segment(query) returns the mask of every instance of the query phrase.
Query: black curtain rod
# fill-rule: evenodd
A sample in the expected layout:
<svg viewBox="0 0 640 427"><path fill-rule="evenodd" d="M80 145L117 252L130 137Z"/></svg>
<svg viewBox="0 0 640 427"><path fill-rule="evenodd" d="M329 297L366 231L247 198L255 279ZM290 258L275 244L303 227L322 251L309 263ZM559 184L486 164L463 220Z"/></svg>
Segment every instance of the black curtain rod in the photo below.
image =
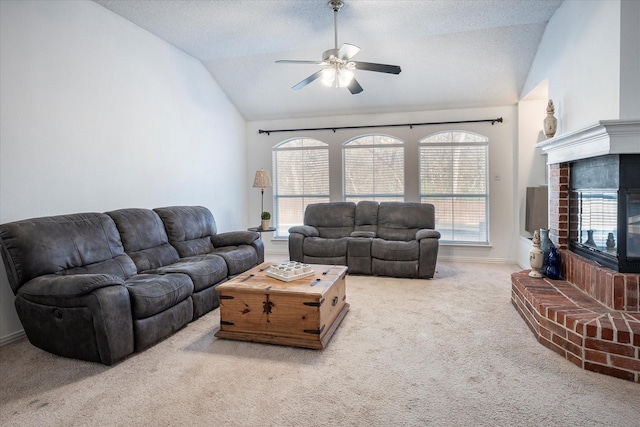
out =
<svg viewBox="0 0 640 427"><path fill-rule="evenodd" d="M269 130L264 130L260 129L257 133L270 135L271 133L286 132L300 132L309 131L332 130L335 134L336 130L355 129L389 127L402 127L407 126L412 129L415 126L433 125L452 124L471 123L490 122L493 126L496 122L503 123L503 117L499 117L494 119L471 120L436 122L418 123L400 124L378 125L348 126L316 128L285 129Z"/></svg>

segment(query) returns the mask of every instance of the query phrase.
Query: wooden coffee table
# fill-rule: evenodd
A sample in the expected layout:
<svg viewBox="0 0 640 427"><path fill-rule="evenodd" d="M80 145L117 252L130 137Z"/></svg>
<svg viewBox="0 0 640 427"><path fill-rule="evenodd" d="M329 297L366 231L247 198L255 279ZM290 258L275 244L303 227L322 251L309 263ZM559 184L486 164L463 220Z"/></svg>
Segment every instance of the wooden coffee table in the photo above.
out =
<svg viewBox="0 0 640 427"><path fill-rule="evenodd" d="M222 338L319 349L324 349L350 308L346 300L345 278L347 267L331 265L311 265L314 275L286 282L267 276L268 267L274 263L264 263L217 287L220 294L220 329L214 336Z"/></svg>

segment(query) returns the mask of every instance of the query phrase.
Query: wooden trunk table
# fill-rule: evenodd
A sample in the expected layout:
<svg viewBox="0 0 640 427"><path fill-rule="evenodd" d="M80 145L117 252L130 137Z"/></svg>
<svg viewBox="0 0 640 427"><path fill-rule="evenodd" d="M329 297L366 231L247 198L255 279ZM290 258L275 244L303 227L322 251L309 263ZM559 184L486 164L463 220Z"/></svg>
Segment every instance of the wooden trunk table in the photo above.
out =
<svg viewBox="0 0 640 427"><path fill-rule="evenodd" d="M274 263L264 263L217 287L220 294L220 328L215 337L318 349L324 349L349 309L349 305L346 301L346 293L345 278L347 267L331 265L311 265L314 275L286 282L267 276L268 268Z"/></svg>

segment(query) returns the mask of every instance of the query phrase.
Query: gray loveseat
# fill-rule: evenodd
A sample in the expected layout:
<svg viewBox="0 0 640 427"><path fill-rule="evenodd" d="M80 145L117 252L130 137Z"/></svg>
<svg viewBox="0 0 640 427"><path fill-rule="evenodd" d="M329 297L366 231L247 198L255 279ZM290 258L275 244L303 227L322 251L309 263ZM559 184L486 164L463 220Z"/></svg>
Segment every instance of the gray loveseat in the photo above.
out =
<svg viewBox="0 0 640 427"><path fill-rule="evenodd" d="M304 225L291 227L289 231L289 253L291 260L315 264L347 265L350 274L357 274L425 279L432 278L435 272L440 234L435 229L435 214L433 205L417 203L361 201L356 204L351 202L338 202L311 204L306 207L304 218Z"/></svg>
<svg viewBox="0 0 640 427"><path fill-rule="evenodd" d="M15 306L27 337L34 346L58 355L111 365L166 338L188 323L219 306L218 284L264 261L264 249L258 233L243 231L218 233L214 217L208 209L200 206L179 206L153 209L123 209L105 213L84 213L29 219L0 225L0 247L10 285L16 297Z"/></svg>

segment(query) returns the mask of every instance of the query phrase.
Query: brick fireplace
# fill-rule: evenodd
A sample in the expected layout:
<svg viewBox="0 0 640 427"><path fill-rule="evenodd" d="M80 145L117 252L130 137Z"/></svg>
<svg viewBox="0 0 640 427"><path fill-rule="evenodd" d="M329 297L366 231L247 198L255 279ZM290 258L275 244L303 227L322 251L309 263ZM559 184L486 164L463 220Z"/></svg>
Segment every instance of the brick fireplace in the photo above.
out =
<svg viewBox="0 0 640 427"><path fill-rule="evenodd" d="M618 272L604 267L569 250L569 192L570 166L572 161L615 153L640 153L640 121L602 121L595 125L579 131L553 138L537 145L547 154L549 169L549 235L553 243L559 249L564 280L536 279L528 276L528 270L512 274L512 303L540 343L584 369L640 383L640 274Z"/></svg>

